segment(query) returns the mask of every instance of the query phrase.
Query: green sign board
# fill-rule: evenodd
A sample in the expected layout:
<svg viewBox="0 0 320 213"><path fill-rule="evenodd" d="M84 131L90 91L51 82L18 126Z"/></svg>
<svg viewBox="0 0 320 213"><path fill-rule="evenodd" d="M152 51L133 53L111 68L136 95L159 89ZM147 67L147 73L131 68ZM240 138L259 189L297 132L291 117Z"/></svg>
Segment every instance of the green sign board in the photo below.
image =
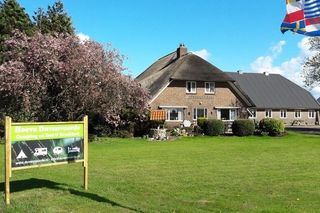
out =
<svg viewBox="0 0 320 213"><path fill-rule="evenodd" d="M11 141L11 168L19 168L29 166L45 164L51 164L65 162L70 162L84 159L84 123L67 123L69 122L51 123L14 123L11 127L10 135Z"/></svg>
<svg viewBox="0 0 320 213"><path fill-rule="evenodd" d="M11 141L22 141L43 140L50 139L73 138L82 138L83 136L83 124L74 124L70 123L72 124L48 124L32 125L34 124L28 125L18 125L12 126L11 131Z"/></svg>
<svg viewBox="0 0 320 213"><path fill-rule="evenodd" d="M84 168L83 179L85 191L88 187L88 117L84 116L83 121L57 122L17 123L13 123L11 118L6 116L5 120L5 198L6 204L10 204L10 179L12 170L16 170L32 168L45 166L58 165L73 163L82 163Z"/></svg>

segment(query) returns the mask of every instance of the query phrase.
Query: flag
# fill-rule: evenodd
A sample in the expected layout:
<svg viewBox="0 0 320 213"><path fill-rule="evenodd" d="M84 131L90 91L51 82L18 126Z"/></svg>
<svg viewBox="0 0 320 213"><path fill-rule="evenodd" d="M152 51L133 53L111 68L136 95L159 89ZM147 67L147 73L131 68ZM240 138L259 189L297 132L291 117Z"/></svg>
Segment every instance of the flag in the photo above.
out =
<svg viewBox="0 0 320 213"><path fill-rule="evenodd" d="M297 33L302 34L309 36L320 36L320 0L286 0L286 5L287 13L281 26L281 32L283 33L289 30Z"/></svg>

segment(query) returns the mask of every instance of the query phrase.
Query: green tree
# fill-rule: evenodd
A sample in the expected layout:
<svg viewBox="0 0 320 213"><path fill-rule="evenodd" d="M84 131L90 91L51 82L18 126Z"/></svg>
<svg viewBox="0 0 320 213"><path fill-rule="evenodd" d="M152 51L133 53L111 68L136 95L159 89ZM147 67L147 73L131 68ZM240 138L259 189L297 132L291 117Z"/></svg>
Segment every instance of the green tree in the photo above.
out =
<svg viewBox="0 0 320 213"><path fill-rule="evenodd" d="M0 1L0 64L7 60L3 55L2 52L5 51L3 43L4 41L12 36L15 30L19 30L27 34L27 35L31 35L33 30L33 25L28 15L16 0L3 0L5 1Z"/></svg>
<svg viewBox="0 0 320 213"><path fill-rule="evenodd" d="M33 17L37 30L38 30L42 33L50 33L48 34L57 33L64 33L72 35L74 35L74 29L72 25L71 17L65 12L63 3L60 1L56 1L52 6L48 6L48 7L47 11L45 11L41 8L38 9Z"/></svg>
<svg viewBox="0 0 320 213"><path fill-rule="evenodd" d="M29 35L32 33L33 25L28 15L16 0L5 0L2 2L0 2L0 36L2 40L12 35L13 31L17 29L18 30L22 31Z"/></svg>

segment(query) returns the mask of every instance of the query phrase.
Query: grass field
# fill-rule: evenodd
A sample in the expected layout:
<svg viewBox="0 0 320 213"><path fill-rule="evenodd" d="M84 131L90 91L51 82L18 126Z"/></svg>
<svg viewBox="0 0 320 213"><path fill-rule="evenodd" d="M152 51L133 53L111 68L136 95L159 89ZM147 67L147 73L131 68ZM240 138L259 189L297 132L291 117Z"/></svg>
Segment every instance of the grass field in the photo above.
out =
<svg viewBox="0 0 320 213"><path fill-rule="evenodd" d="M291 133L287 136L278 138L264 137L197 137L183 138L168 142L150 142L140 139L112 139L108 138L89 144L89 191L82 190L82 169L80 164L14 171L12 175L11 190L11 205L6 208L3 199L3 145L0 146L1 186L0 212L175 212L233 212L317 212L320 208L320 136Z"/></svg>

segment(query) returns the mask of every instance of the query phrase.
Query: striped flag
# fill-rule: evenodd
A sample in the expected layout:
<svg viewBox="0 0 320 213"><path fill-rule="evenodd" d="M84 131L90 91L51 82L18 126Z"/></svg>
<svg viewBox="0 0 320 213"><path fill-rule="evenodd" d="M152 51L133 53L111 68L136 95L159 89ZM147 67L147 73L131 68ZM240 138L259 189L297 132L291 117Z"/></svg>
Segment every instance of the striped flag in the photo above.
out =
<svg viewBox="0 0 320 213"><path fill-rule="evenodd" d="M297 33L302 34L309 36L320 36L320 0L286 0L286 5L287 13L283 22L281 26L281 32L283 33L289 30Z"/></svg>

